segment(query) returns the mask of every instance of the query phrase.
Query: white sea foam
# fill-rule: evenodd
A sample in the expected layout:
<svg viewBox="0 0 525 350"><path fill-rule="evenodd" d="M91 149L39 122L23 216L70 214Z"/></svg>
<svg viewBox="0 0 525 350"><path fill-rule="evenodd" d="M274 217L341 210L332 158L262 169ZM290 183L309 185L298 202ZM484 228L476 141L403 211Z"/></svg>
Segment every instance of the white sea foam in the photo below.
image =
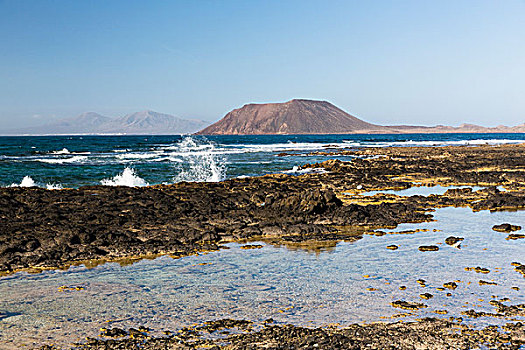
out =
<svg viewBox="0 0 525 350"><path fill-rule="evenodd" d="M282 172L282 173L294 175L314 174L320 174L327 173L327 171L323 168L309 168L301 169L297 166L294 166L291 170L287 170Z"/></svg>
<svg viewBox="0 0 525 350"><path fill-rule="evenodd" d="M123 172L117 175L110 179L104 179L100 181L102 185L109 186L119 186L138 187L149 186L148 182L141 178L136 174L134 169L126 167Z"/></svg>
<svg viewBox="0 0 525 350"><path fill-rule="evenodd" d="M188 181L191 182L217 182L224 179L226 170L226 166L224 157L215 153L215 145L205 139L197 139L191 136L186 136L176 145L172 146L174 150L178 148L178 152L173 152L184 160L175 165L179 173L173 178L174 182Z"/></svg>
<svg viewBox="0 0 525 350"><path fill-rule="evenodd" d="M218 155L242 154L247 153L268 153L275 152L312 151L321 150L329 148L346 148L350 146L346 143L324 143L304 142L302 143L289 142L285 143L263 144L222 144L218 145L210 144L198 144L193 147L188 148L186 144L165 146L159 144L159 148L168 151L173 151L172 155L183 155L188 152L192 152L194 154L197 152L211 152Z"/></svg>
<svg viewBox="0 0 525 350"><path fill-rule="evenodd" d="M37 161L50 164L61 164L68 163L81 162L86 160L89 158L86 156L72 156L74 157L66 158L50 158L36 159L36 161Z"/></svg>
<svg viewBox="0 0 525 350"><path fill-rule="evenodd" d="M10 187L35 187L37 186L34 180L29 176L25 176L22 180L20 184L11 184Z"/></svg>
<svg viewBox="0 0 525 350"><path fill-rule="evenodd" d="M56 190L63 189L63 186L61 184L49 183L45 185L48 190Z"/></svg>
<svg viewBox="0 0 525 350"><path fill-rule="evenodd" d="M63 148L62 150L50 152L53 154L69 154L70 152L67 148Z"/></svg>
<svg viewBox="0 0 525 350"><path fill-rule="evenodd" d="M152 153L122 153L124 154L120 154L116 155L116 158L119 159L124 160L128 160L145 159L154 158L158 156L158 154Z"/></svg>

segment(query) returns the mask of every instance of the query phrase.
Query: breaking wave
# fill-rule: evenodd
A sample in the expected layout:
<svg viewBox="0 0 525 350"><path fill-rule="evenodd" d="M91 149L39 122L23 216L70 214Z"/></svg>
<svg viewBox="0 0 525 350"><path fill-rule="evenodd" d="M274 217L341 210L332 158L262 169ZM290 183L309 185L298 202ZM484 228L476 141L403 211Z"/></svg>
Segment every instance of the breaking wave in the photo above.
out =
<svg viewBox="0 0 525 350"><path fill-rule="evenodd" d="M63 148L62 150L50 152L53 154L70 154L69 150L67 148Z"/></svg>
<svg viewBox="0 0 525 350"><path fill-rule="evenodd" d="M22 180L20 184L13 183L8 187L42 187L35 182L31 176L25 176ZM51 183L46 183L45 188L52 190L64 189L63 188L62 184Z"/></svg>
<svg viewBox="0 0 525 350"><path fill-rule="evenodd" d="M45 185L48 190L56 190L63 189L63 186L61 184L49 183Z"/></svg>
<svg viewBox="0 0 525 350"><path fill-rule="evenodd" d="M29 176L25 176L22 180L20 184L16 184L14 183L9 186L10 187L35 187L37 186L34 180Z"/></svg>
<svg viewBox="0 0 525 350"><path fill-rule="evenodd" d="M226 160L224 156L216 153L216 146L205 138L197 138L190 136L185 136L180 142L172 147L180 158L181 156L183 160L174 166L179 173L173 179L174 182L180 182L184 181L193 182L217 182L225 179L226 167Z"/></svg>
<svg viewBox="0 0 525 350"><path fill-rule="evenodd" d="M119 186L138 187L149 186L148 182L141 178L137 175L134 169L126 167L123 172L117 175L110 179L104 179L100 181L102 185L109 186Z"/></svg>
<svg viewBox="0 0 525 350"><path fill-rule="evenodd" d="M61 164L68 163L81 162L87 160L88 156L72 156L74 157L66 158L40 159L36 159L37 161L50 164Z"/></svg>

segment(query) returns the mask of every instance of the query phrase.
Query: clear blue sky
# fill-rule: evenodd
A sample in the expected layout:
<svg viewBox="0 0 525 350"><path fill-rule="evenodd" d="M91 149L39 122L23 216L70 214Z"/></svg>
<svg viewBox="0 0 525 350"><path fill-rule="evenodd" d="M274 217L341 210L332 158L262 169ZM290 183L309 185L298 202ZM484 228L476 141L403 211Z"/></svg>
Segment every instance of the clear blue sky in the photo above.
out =
<svg viewBox="0 0 525 350"><path fill-rule="evenodd" d="M150 1L0 0L0 129L38 124L46 120L74 116L86 111L94 111L111 116L148 109L180 116L216 121L228 111L249 102L273 102L299 97L326 100L367 121L384 124L456 125L464 121L487 125L525 123L525 0L377 1Z"/></svg>

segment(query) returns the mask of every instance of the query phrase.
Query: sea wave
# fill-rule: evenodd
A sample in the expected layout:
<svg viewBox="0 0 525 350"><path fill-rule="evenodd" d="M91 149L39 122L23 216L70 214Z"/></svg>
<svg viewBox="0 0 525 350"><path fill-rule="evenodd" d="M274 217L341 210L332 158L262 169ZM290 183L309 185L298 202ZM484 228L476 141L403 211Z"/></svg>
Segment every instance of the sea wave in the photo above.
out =
<svg viewBox="0 0 525 350"><path fill-rule="evenodd" d="M211 153L219 155L224 155L252 153L290 152L295 151L302 152L320 150L330 148L347 148L350 146L346 143L326 143L304 142L300 143L290 142L285 143L263 144L237 144L233 145L225 144L202 144L191 147L174 145L167 146L159 145L159 148L167 151L175 151L170 154L177 155L184 155L188 153L196 154L197 153Z"/></svg>
<svg viewBox="0 0 525 350"><path fill-rule="evenodd" d="M116 159L127 160L147 159L158 157L159 152L156 152L152 153L124 153L116 155Z"/></svg>
<svg viewBox="0 0 525 350"><path fill-rule="evenodd" d="M107 186L119 186L138 187L149 186L148 182L138 176L133 168L126 167L122 173L118 174L112 178L108 179L104 179L100 181L101 184Z"/></svg>
<svg viewBox="0 0 525 350"><path fill-rule="evenodd" d="M175 166L178 173L173 179L174 182L180 182L184 181L191 182L217 182L225 179L226 169L226 159L222 156L214 152L216 146L208 140L203 138L198 139L191 136L185 136L175 147L182 151L177 153L183 160Z"/></svg>
<svg viewBox="0 0 525 350"><path fill-rule="evenodd" d="M62 164L67 163L82 162L88 159L88 157L86 156L72 156L74 157L66 158L44 158L34 159L37 161L50 164Z"/></svg>
<svg viewBox="0 0 525 350"><path fill-rule="evenodd" d="M32 177L28 175L29 176L25 176L19 184L14 183L9 186L10 187L44 187L39 185L34 181ZM61 189L64 187L60 184L54 183L49 183L45 184L45 189L56 190Z"/></svg>
<svg viewBox="0 0 525 350"><path fill-rule="evenodd" d="M35 187L37 186L35 182L31 177L32 176L25 176L20 183L21 184L16 184L14 183L9 186L10 187Z"/></svg>
<svg viewBox="0 0 525 350"><path fill-rule="evenodd" d="M66 148L61 149L63 150L56 151L52 151L51 154L68 154L71 152Z"/></svg>

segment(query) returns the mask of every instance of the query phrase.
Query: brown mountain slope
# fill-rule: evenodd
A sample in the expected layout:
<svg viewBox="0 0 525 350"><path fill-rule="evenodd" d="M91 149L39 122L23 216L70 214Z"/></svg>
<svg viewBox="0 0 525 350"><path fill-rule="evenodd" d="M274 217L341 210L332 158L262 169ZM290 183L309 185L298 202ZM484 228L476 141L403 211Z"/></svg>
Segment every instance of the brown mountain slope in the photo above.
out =
<svg viewBox="0 0 525 350"><path fill-rule="evenodd" d="M245 105L228 113L224 118L199 132L199 134L209 135L216 134L322 134L353 133L360 130L384 132L384 127L368 123L353 116L336 107L329 102L299 99L295 99L284 103L252 104Z"/></svg>

